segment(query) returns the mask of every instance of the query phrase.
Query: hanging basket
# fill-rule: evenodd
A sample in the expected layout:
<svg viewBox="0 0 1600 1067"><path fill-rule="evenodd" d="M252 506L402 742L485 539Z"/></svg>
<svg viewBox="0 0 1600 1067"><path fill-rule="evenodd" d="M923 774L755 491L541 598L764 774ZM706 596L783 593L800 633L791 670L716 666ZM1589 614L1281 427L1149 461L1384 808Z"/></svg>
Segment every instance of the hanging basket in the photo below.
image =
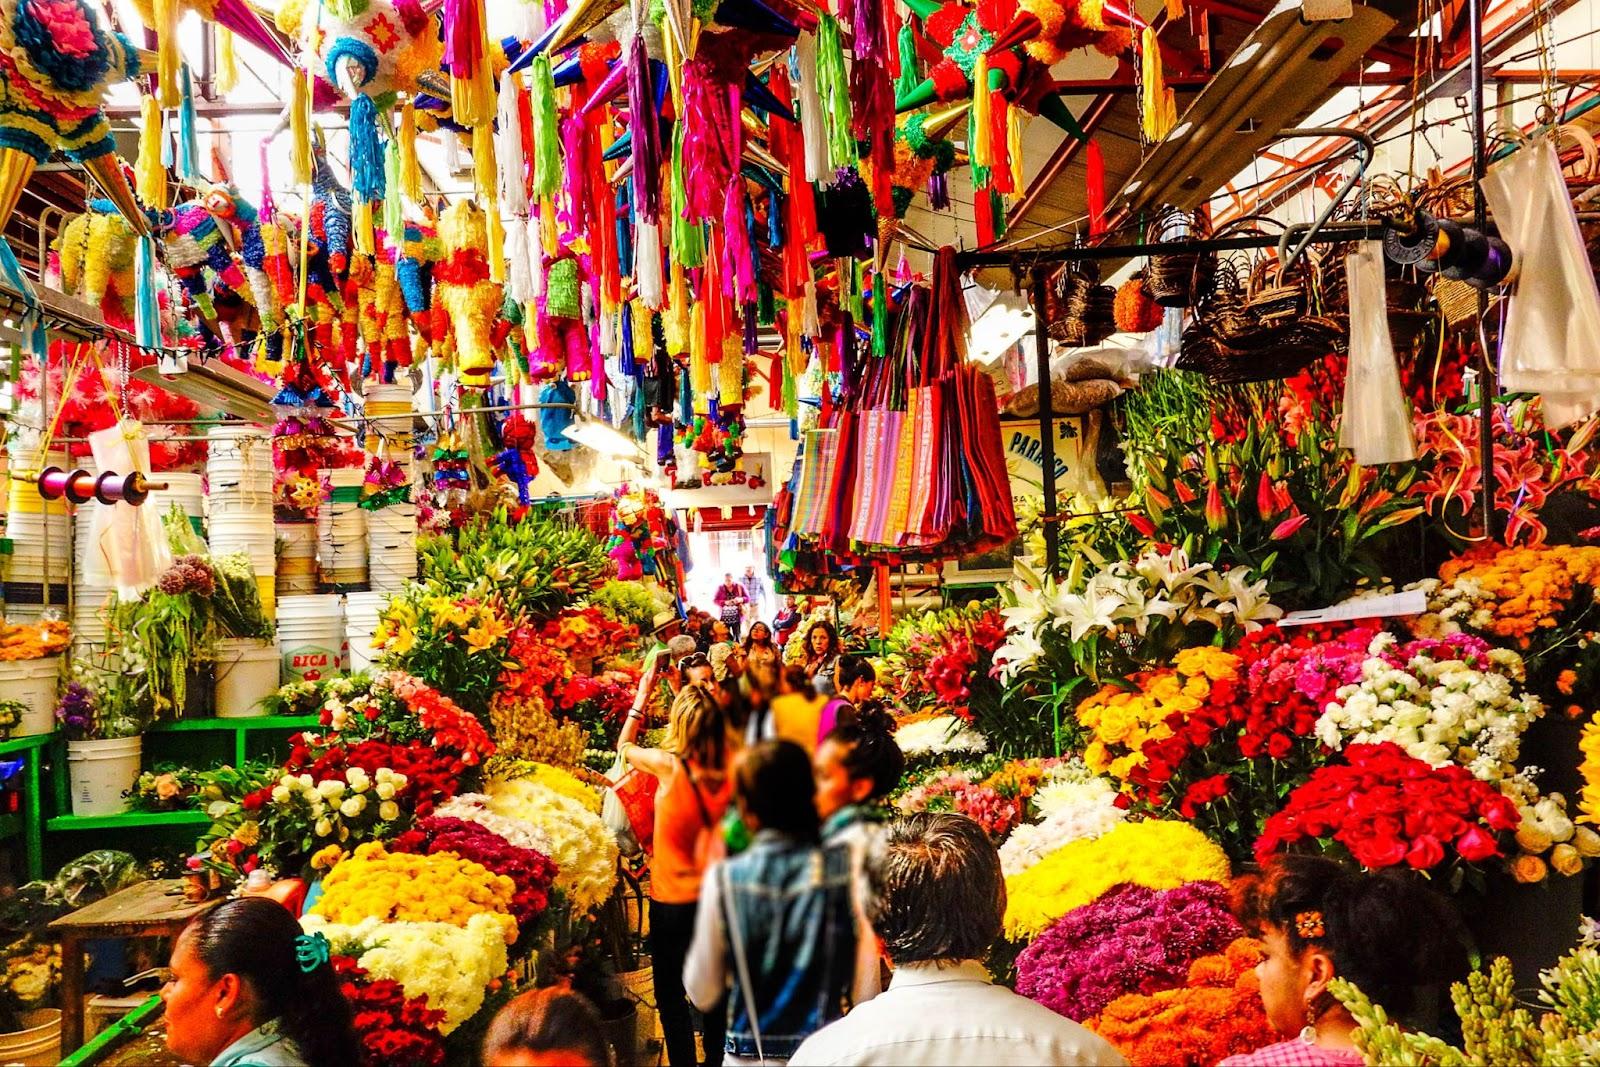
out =
<svg viewBox="0 0 1600 1067"><path fill-rule="evenodd" d="M1246 308L1246 287L1243 275L1248 272L1248 261L1235 256L1220 258L1204 290L1196 293L1196 319L1215 335L1226 342L1235 343L1247 337L1253 331L1254 323Z"/></svg>
<svg viewBox="0 0 1600 1067"><path fill-rule="evenodd" d="M1214 252L1185 251L1152 256L1146 268L1146 289L1154 301L1164 307L1188 307L1192 302L1195 294L1206 287L1215 268L1216 257ZM1147 230L1150 243L1163 243L1207 239L1211 234L1210 224L1203 215L1184 212L1169 208L1160 213Z"/></svg>
<svg viewBox="0 0 1600 1067"><path fill-rule="evenodd" d="M1176 368L1204 374L1217 384L1233 384L1281 379L1294 376L1317 360L1344 348L1348 337L1346 329L1333 319L1305 316L1280 325L1258 328L1243 345L1230 345L1200 324L1185 333Z"/></svg>

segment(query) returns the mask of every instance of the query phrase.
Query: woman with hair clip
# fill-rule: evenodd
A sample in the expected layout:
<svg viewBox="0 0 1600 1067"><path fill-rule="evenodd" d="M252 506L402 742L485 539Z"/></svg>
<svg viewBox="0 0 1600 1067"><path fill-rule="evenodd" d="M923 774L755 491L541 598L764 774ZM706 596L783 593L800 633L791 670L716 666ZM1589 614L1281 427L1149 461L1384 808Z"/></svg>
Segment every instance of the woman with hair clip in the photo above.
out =
<svg viewBox="0 0 1600 1067"><path fill-rule="evenodd" d="M183 1062L221 1067L347 1067L357 1063L363 1054L352 1026L352 1014L330 962L327 942L321 934L305 935L291 913L276 901L260 897L243 897L227 901L190 922L176 940L170 962L171 976L160 993L165 1005L167 1047Z"/></svg>
<svg viewBox="0 0 1600 1067"><path fill-rule="evenodd" d="M1409 1021L1420 989L1457 980L1467 972L1467 959L1458 919L1447 901L1404 872L1362 873L1324 856L1289 855L1271 863L1260 875L1235 883L1235 909L1242 923L1264 941L1268 955L1256 968L1267 1019L1277 1032L1297 1035L1253 1053L1227 1058L1221 1067L1356 1067L1364 1062L1353 1041L1355 1020L1327 988L1335 976L1353 982L1394 1019Z"/></svg>
<svg viewBox="0 0 1600 1067"><path fill-rule="evenodd" d="M727 715L712 688L691 683L680 689L671 706L667 734L660 748L646 748L633 743L645 717L636 704L619 736L618 753L632 768L657 777L650 877L649 940L655 993L670 1067L696 1067L694 1027L683 985L683 966L693 932L704 873L732 789L728 770L733 754ZM709 1067L721 1064L723 1017L720 1007L703 1015L704 1046Z"/></svg>

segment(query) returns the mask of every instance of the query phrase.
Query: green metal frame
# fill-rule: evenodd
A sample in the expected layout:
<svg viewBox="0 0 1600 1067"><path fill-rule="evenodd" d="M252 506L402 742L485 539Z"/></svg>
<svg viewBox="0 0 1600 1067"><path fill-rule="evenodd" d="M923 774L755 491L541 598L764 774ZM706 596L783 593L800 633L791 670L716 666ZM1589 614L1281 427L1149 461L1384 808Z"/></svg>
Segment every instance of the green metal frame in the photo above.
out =
<svg viewBox="0 0 1600 1067"><path fill-rule="evenodd" d="M25 758L22 812L0 815L0 840L20 836L24 837L25 867L29 881L39 879L43 873L43 814L41 790L41 771L42 751L52 742L54 734L42 734L0 742L0 757L20 754Z"/></svg>
<svg viewBox="0 0 1600 1067"><path fill-rule="evenodd" d="M99 1033L91 1040L62 1060L60 1067L82 1067L97 1062L118 1045L143 1033L147 1025L162 1013L162 1001L159 994L153 994L145 1001Z"/></svg>

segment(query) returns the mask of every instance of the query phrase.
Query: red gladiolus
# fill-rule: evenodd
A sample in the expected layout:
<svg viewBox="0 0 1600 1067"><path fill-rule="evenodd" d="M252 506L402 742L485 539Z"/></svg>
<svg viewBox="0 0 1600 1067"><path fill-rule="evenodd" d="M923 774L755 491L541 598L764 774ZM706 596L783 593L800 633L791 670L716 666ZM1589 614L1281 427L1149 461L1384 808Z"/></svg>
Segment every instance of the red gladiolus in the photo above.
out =
<svg viewBox="0 0 1600 1067"><path fill-rule="evenodd" d="M1204 513L1208 529L1212 532L1220 532L1226 525L1227 517L1225 512L1219 483L1214 481L1209 484L1206 501L1204 508Z"/></svg>

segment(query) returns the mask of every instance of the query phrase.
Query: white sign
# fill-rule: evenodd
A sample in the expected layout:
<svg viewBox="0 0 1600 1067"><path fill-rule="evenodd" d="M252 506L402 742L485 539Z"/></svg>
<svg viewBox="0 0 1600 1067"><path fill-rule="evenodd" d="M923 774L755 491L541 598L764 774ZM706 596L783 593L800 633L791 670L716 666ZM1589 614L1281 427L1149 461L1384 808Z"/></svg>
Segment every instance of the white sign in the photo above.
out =
<svg viewBox="0 0 1600 1067"><path fill-rule="evenodd" d="M1403 592L1348 600L1325 608L1298 611L1285 614L1277 623L1281 627L1341 622L1372 618L1421 615L1427 608L1426 594L1421 590L1409 590Z"/></svg>

